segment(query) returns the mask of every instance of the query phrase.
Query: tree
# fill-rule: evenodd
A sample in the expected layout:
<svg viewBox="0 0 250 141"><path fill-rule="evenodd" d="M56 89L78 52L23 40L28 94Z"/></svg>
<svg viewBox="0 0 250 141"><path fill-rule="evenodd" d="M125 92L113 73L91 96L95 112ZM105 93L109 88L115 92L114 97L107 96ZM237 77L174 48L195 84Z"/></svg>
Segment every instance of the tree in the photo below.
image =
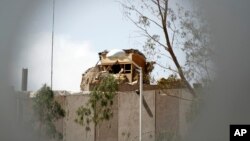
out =
<svg viewBox="0 0 250 141"><path fill-rule="evenodd" d="M75 122L81 125L85 125L87 131L91 129L90 128L89 126L91 122L94 123L95 127L99 124L105 120L109 120L113 115L112 106L114 101L113 100L116 94L118 88L118 84L114 77L110 75L108 75L100 80L100 81L93 89L90 94L90 97L86 105L79 107L76 112L77 116L75 120Z"/></svg>
<svg viewBox="0 0 250 141"><path fill-rule="evenodd" d="M203 41L203 32L199 29L201 28L195 27L200 25L198 20L191 14L191 12L178 5L177 6L177 11L169 7L169 0L141 0L139 1L128 0L124 1L119 1L124 9L124 13L127 18L141 31L143 37L147 37L144 46L144 51L151 56L156 57L156 64L165 69L170 70L178 74L184 84L193 95L196 96L196 94L189 82L186 75L192 76L195 70L194 69L197 65L193 67L192 61L197 61L200 59L194 55L202 51L199 43ZM181 48L186 54L186 67L188 67L187 72L185 69L179 62L180 56L177 56L173 48ZM161 57L167 57L172 61L176 68L175 70L169 66L162 65L159 61L157 61ZM194 40L195 38L196 44L192 44ZM197 58L192 60L192 56ZM200 54L202 59L203 55Z"/></svg>
<svg viewBox="0 0 250 141"><path fill-rule="evenodd" d="M180 27L182 30L180 37L181 37L183 41L182 50L185 52L186 56L185 71L187 78L187 79L192 80L192 79L203 84L205 86L209 86L210 84L213 80L214 74L214 70L212 69L213 61L212 63L212 58L214 54L214 49L211 43L210 42L211 37L210 36L210 30L205 18L200 15L197 11L195 12L185 11L184 8L179 6L180 7L179 9L178 16L180 20Z"/></svg>
<svg viewBox="0 0 250 141"><path fill-rule="evenodd" d="M36 121L39 123L40 135L43 129L50 138L62 139L63 137L62 133L60 133L57 131L54 123L59 119L64 117L65 116L65 112L62 108L60 104L54 99L54 94L50 87L49 88L46 84L42 86L42 87L37 93L34 99L33 98L34 105L33 103L33 108L36 119Z"/></svg>

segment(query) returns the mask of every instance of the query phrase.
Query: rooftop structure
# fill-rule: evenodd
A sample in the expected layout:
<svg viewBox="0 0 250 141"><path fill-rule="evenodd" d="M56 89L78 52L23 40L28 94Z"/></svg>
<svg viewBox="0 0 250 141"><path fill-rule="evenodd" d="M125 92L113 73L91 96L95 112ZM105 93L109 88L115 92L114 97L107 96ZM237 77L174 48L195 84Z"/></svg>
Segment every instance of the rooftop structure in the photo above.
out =
<svg viewBox="0 0 250 141"><path fill-rule="evenodd" d="M106 50L97 54L99 54L99 62L96 66L89 69L82 75L81 90L89 90L90 85L93 84L97 83L102 77L104 77L109 74L113 75L119 82L120 84L125 83L131 84L132 85L138 83L139 74L136 70L137 68L133 64L133 62L137 64L138 66L142 67L144 79L144 83L149 84L150 74L150 73L153 69L153 62L147 62L145 57L143 53L136 49L124 49L125 54L126 52L126 57L122 58L118 58L114 59L110 58L107 57L108 51Z"/></svg>

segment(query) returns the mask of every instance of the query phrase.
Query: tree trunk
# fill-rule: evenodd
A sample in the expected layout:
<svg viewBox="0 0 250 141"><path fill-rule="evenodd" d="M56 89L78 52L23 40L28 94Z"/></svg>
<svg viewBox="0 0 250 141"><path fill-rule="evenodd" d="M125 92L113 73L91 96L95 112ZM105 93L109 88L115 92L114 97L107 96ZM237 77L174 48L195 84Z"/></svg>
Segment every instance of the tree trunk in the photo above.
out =
<svg viewBox="0 0 250 141"><path fill-rule="evenodd" d="M172 49L172 48L171 46L168 50L168 51L173 59L174 62L178 70L179 75L186 86L190 92L193 96L196 96L196 94L194 90L190 84L186 79L184 75L183 71L174 53Z"/></svg>
<svg viewBox="0 0 250 141"><path fill-rule="evenodd" d="M171 44L170 41L167 29L166 21L166 17L165 19L163 18L162 17L162 21L163 31L165 36L167 47L166 51L167 50L168 51L172 58L177 69L178 69L178 73L180 77L188 89L192 95L196 97L196 94L194 90L187 80L185 76L184 75L183 71L179 63L179 61L178 61L174 52Z"/></svg>

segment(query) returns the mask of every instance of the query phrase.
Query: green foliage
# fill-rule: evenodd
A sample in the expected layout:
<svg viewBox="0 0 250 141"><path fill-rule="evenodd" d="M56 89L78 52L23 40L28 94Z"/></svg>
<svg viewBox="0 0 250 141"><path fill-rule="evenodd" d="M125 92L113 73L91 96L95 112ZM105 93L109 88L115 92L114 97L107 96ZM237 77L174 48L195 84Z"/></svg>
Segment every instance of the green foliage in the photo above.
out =
<svg viewBox="0 0 250 141"><path fill-rule="evenodd" d="M171 75L166 79L167 78L162 78L158 81L157 82L157 86L158 84L160 88L163 89L179 88L184 86L183 82L182 81L182 80L177 78L177 75Z"/></svg>
<svg viewBox="0 0 250 141"><path fill-rule="evenodd" d="M92 121L95 125L95 126L105 120L109 120L113 116L112 107L114 101L113 100L116 94L118 88L118 84L114 77L110 75L108 76L103 78L94 88L90 93L90 97L87 104L78 108L76 112L77 116L75 120L75 122L81 125L86 125L86 131L90 130L89 126Z"/></svg>
<svg viewBox="0 0 250 141"><path fill-rule="evenodd" d="M57 120L64 117L65 116L65 112L64 110L58 102L54 100L54 96L53 92L49 86L43 85L43 86L37 93L34 99L33 100L33 108L36 119L39 122L41 130L44 129L47 135L51 138L63 139L62 138L62 134L58 132L57 131L55 126L54 123Z"/></svg>

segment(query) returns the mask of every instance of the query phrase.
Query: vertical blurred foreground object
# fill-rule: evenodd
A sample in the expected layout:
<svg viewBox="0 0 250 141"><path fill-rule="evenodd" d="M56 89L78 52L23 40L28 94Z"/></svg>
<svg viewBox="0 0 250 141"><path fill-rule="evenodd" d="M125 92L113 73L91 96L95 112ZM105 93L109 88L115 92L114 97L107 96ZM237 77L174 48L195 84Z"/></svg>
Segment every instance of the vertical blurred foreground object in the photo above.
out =
<svg viewBox="0 0 250 141"><path fill-rule="evenodd" d="M53 53L54 49L54 23L55 17L54 19L55 13L55 0L53 0L53 6L52 4L53 8L53 12L52 15L53 13L52 18L52 37L51 44L52 42L51 47L51 88L53 91L53 64L54 66L53 62L54 64L53 60L54 58L53 57L54 51Z"/></svg>
<svg viewBox="0 0 250 141"><path fill-rule="evenodd" d="M28 69L27 68L23 68L22 71L22 89L20 90L24 91L27 91L28 81Z"/></svg>

